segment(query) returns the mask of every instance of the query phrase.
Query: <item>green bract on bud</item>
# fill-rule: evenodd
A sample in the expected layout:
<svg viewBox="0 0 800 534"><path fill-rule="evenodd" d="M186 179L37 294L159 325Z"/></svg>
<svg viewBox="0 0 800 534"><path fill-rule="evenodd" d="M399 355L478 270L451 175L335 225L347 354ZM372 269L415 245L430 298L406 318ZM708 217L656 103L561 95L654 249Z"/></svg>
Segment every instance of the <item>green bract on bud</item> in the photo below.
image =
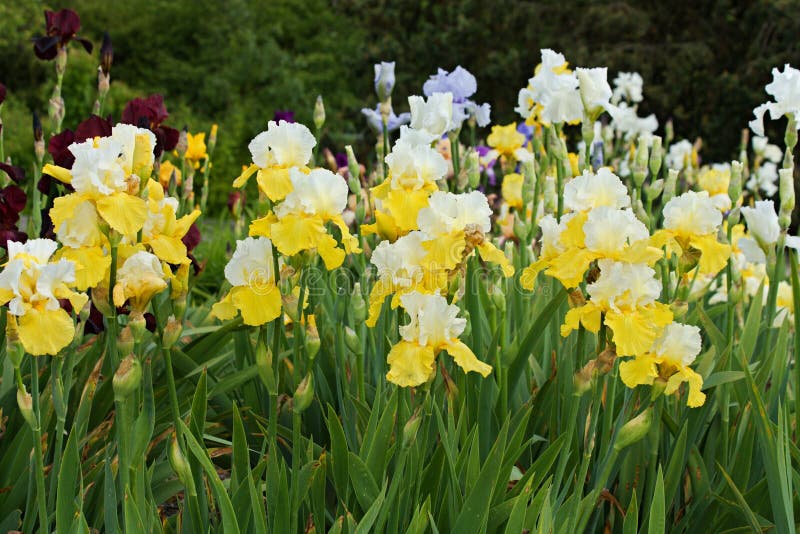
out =
<svg viewBox="0 0 800 534"><path fill-rule="evenodd" d="M671 119L666 122L665 129L665 139L666 145L670 145L674 137L674 132L673 123Z"/></svg>
<svg viewBox="0 0 800 534"><path fill-rule="evenodd" d="M179 135L178 141L175 147L176 152L177 152L181 159L183 159L188 149L188 126L184 126Z"/></svg>
<svg viewBox="0 0 800 534"><path fill-rule="evenodd" d="M267 390L271 394L276 394L277 392L276 382L272 366L273 362L273 356L271 351L263 340L256 345L255 356L256 365L259 376Z"/></svg>
<svg viewBox="0 0 800 534"><path fill-rule="evenodd" d="M659 174L663 161L664 153L663 155L662 138L659 136L653 136L652 138L649 161L649 167L651 175L655 178Z"/></svg>
<svg viewBox="0 0 800 534"><path fill-rule="evenodd" d="M315 104L313 115L313 121L317 129L321 129L325 123L326 117L325 109L323 99L321 95L318 95Z"/></svg>
<svg viewBox="0 0 800 534"><path fill-rule="evenodd" d="M554 177L550 176L546 176L544 186L544 190L543 194L544 198L544 211L549 214L554 214L556 211L558 198L556 190L556 181Z"/></svg>
<svg viewBox="0 0 800 534"><path fill-rule="evenodd" d="M182 323L176 319L174 315L170 315L164 328L162 339L163 348L168 349L172 348L181 336L182 330Z"/></svg>
<svg viewBox="0 0 800 534"><path fill-rule="evenodd" d="M402 444L403 448L408 448L414 443L422 420L419 413L419 407L405 424L402 433Z"/></svg>
<svg viewBox="0 0 800 534"><path fill-rule="evenodd" d="M23 359L25 352L24 348L19 338L17 326L16 317L7 312L6 313L7 318L6 327L6 348L8 357L15 369L19 369Z"/></svg>
<svg viewBox="0 0 800 534"><path fill-rule="evenodd" d="M477 188L480 183L480 166L479 155L477 151L471 150L466 157L465 170L468 184L471 189Z"/></svg>
<svg viewBox="0 0 800 534"><path fill-rule="evenodd" d="M115 399L120 400L124 400L137 390L141 382L142 376L142 371L140 363L132 353L122 360L114 376L112 381Z"/></svg>
<svg viewBox="0 0 800 534"><path fill-rule="evenodd" d="M633 172L633 176L634 182L637 188L641 188L647 175L649 159L649 150L644 136L640 136L634 159Z"/></svg>
<svg viewBox="0 0 800 534"><path fill-rule="evenodd" d="M797 133L797 122L795 117L793 113L786 113L787 120L787 124L786 128L784 141L788 151L792 152L797 143L798 138Z"/></svg>
<svg viewBox="0 0 800 534"><path fill-rule="evenodd" d="M595 375L596 360L591 360L573 375L573 384L575 388L574 395L577 396L581 396L591 389Z"/></svg>
<svg viewBox="0 0 800 534"><path fill-rule="evenodd" d="M731 164L731 178L730 180L728 194L733 206L735 206L742 193L743 177L743 164L738 161L733 161Z"/></svg>
<svg viewBox="0 0 800 534"><path fill-rule="evenodd" d="M658 179L645 186L644 190L647 200L651 202L658 198L664 189L664 179Z"/></svg>
<svg viewBox="0 0 800 534"><path fill-rule="evenodd" d="M361 323L366 319L367 311L366 303L361 292L361 287L359 282L356 282L353 287L351 299L351 306L353 313L353 317L356 323Z"/></svg>
<svg viewBox="0 0 800 534"><path fill-rule="evenodd" d="M679 171L673 169L669 169L668 173L667 178L664 184L663 196L662 200L665 203L672 199L675 195L676 191L677 181Z"/></svg>
<svg viewBox="0 0 800 534"><path fill-rule="evenodd" d="M318 331L312 325L306 329L306 332L304 338L304 342L305 348L309 358L313 361L318 353L321 346L321 343Z"/></svg>
<svg viewBox="0 0 800 534"><path fill-rule="evenodd" d="M780 210L779 217L781 226L785 229L790 226L792 212L795 206L795 189L793 168L785 168L779 170L780 204Z"/></svg>
<svg viewBox="0 0 800 534"><path fill-rule="evenodd" d="M136 343L140 343L143 339L146 328L146 320L142 312L135 312L130 315L128 326L129 325L133 335L133 338Z"/></svg>
<svg viewBox="0 0 800 534"><path fill-rule="evenodd" d="M523 183L522 194L523 204L526 205L535 200L534 198L536 179L537 179L534 160L530 160L522 163L522 173L524 178Z"/></svg>
<svg viewBox="0 0 800 534"><path fill-rule="evenodd" d="M17 389L17 403L23 417L33 431L34 430L38 429L38 422L35 414L33 410L32 399L31 395L24 389Z"/></svg>
<svg viewBox="0 0 800 534"><path fill-rule="evenodd" d="M347 157L347 163L349 176L348 183L350 190L358 196L361 192L360 173L360 168L355 156L351 145L347 145L345 149Z"/></svg>
<svg viewBox="0 0 800 534"><path fill-rule="evenodd" d="M310 406L314 396L313 374L309 373L300 383L297 388L293 398L293 409L295 413L301 413L307 409Z"/></svg>
<svg viewBox="0 0 800 534"><path fill-rule="evenodd" d="M506 297L502 290L499 286L493 285L489 287L489 295L495 308L501 313L504 314L506 310Z"/></svg>
<svg viewBox="0 0 800 534"><path fill-rule="evenodd" d="M116 343L118 352L122 354L129 354L134 350L135 342L132 330L129 325L121 329L118 335Z"/></svg>
<svg viewBox="0 0 800 534"><path fill-rule="evenodd" d="M515 236L521 241L524 242L526 241L530 232L530 226L526 224L526 222L520 219L519 214L515 212L514 217L514 221L513 228Z"/></svg>
<svg viewBox="0 0 800 534"><path fill-rule="evenodd" d="M614 450L619 451L639 441L645 437L651 427L652 419L652 408L649 408L644 411L626 423L620 430L614 445Z"/></svg>
<svg viewBox="0 0 800 534"><path fill-rule="evenodd" d="M650 220L650 216L646 211L640 198L636 197L633 202L633 208L634 212L639 219L646 225L648 225Z"/></svg>
<svg viewBox="0 0 800 534"><path fill-rule="evenodd" d="M344 331L344 338L346 346L356 355L361 355L362 351L361 342L359 338L353 329L349 327L345 326Z"/></svg>
<svg viewBox="0 0 800 534"><path fill-rule="evenodd" d="M196 496L196 489L190 466L183 454L177 440L176 436L173 434L169 447L168 454L169 463L180 481L187 489L190 496Z"/></svg>

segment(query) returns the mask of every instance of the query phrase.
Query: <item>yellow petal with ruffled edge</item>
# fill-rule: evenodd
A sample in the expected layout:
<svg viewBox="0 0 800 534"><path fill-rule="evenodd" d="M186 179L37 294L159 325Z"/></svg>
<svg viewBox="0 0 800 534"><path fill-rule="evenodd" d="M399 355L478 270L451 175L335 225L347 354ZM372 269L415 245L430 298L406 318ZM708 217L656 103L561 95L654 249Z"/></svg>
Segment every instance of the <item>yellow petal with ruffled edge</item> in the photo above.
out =
<svg viewBox="0 0 800 534"><path fill-rule="evenodd" d="M256 326L264 324L275 319L280 315L282 303L280 292L274 284L269 284L263 287L238 286L233 288L230 293L233 304L241 313L244 323L251 326Z"/></svg>
<svg viewBox="0 0 800 534"><path fill-rule="evenodd" d="M234 318L238 314L238 310L233 303L231 292L229 292L218 302L214 304L211 309L211 314L212 316L224 321Z"/></svg>
<svg viewBox="0 0 800 534"><path fill-rule="evenodd" d="M515 270L503 252L492 243L488 241L485 241L477 247L482 259L488 262L494 263L500 266L505 277L513 276Z"/></svg>
<svg viewBox="0 0 800 534"><path fill-rule="evenodd" d="M71 318L64 309L48 310L40 310L32 308L22 316L18 318L18 327L19 337L26 352L34 356L43 355L55 355L72 341L75 333L75 327Z"/></svg>
<svg viewBox="0 0 800 534"><path fill-rule="evenodd" d="M611 310L606 314L605 324L613 331L617 354L623 356L641 355L648 351L661 330L661 326L654 322L657 313L652 309L637 309L630 311L620 312Z"/></svg>
<svg viewBox="0 0 800 534"><path fill-rule="evenodd" d="M400 341L392 347L387 357L387 361L390 367L386 377L388 381L402 387L412 387L420 385L428 381L434 375L434 362L435 356L433 348L429 346L422 346L414 342Z"/></svg>
<svg viewBox="0 0 800 534"><path fill-rule="evenodd" d="M12 290L7 288L0 288L0 305L4 305L14 298L16 296Z"/></svg>
<svg viewBox="0 0 800 534"><path fill-rule="evenodd" d="M170 235L181 238L187 234L191 226L202 213L199 209L195 209L190 213L175 221L174 228Z"/></svg>
<svg viewBox="0 0 800 534"><path fill-rule="evenodd" d="M271 225L271 238L274 244L281 253L287 256L292 256L303 250L308 250L316 247L321 235L326 233L320 218L316 217L305 217L293 214L289 214Z"/></svg>
<svg viewBox="0 0 800 534"><path fill-rule="evenodd" d="M240 176L235 179L232 185L236 188L240 188L244 186L248 182L249 178L259 170L259 166L252 164L244 170Z"/></svg>
<svg viewBox="0 0 800 534"><path fill-rule="evenodd" d="M585 235L583 227L588 218L588 213L581 212L570 219L567 223L565 229L559 236L559 241L567 248L585 248Z"/></svg>
<svg viewBox="0 0 800 534"><path fill-rule="evenodd" d="M347 225L341 216L341 214L330 219L339 229L341 233L341 240L347 254L356 254L362 251L359 246L359 242L357 238L351 234Z"/></svg>
<svg viewBox="0 0 800 534"><path fill-rule="evenodd" d="M187 256L187 249L181 238L164 235L156 235L146 242L152 249L153 253L161 260L171 264L178 264L190 262Z"/></svg>
<svg viewBox="0 0 800 534"><path fill-rule="evenodd" d="M67 169L62 167L51 164L47 164L42 168L42 173L51 176L60 181L66 184L70 184L72 180L72 176L71 171Z"/></svg>
<svg viewBox="0 0 800 534"><path fill-rule="evenodd" d="M582 306L570 309L566 314L564 322L560 329L561 336L566 337L574 330L578 329L581 324L590 332L596 333L600 330L601 316L601 309L591 302Z"/></svg>
<svg viewBox="0 0 800 534"><path fill-rule="evenodd" d="M650 354L645 354L622 362L621 361L619 370L621 379L626 386L632 389L639 385L643 385L652 384L654 380L658 375L655 360Z"/></svg>
<svg viewBox="0 0 800 534"><path fill-rule="evenodd" d="M257 176L257 181L260 189L271 201L276 202L282 200L294 189L289 174L289 169L285 168L276 167L274 168L259 169Z"/></svg>
<svg viewBox="0 0 800 534"><path fill-rule="evenodd" d="M701 236L691 239L691 245L702 253L699 262L700 274L714 275L725 267L731 254L731 245L718 242L716 237L712 234Z"/></svg>
<svg viewBox="0 0 800 534"><path fill-rule="evenodd" d="M141 198L120 192L98 198L96 202L96 206L99 214L114 230L125 236L132 236L138 232L143 226L147 218L148 210L146 202Z"/></svg>
<svg viewBox="0 0 800 534"><path fill-rule="evenodd" d="M430 193L423 189L412 191L401 190L391 190L383 203L383 208L389 211L393 217L397 226L402 234L407 233L418 228L417 221L418 214L421 209L428 206Z"/></svg>
<svg viewBox="0 0 800 534"><path fill-rule="evenodd" d="M422 265L426 268L434 271L443 270L450 270L457 266L463 259L466 246L465 235L463 231L458 230L427 241L422 242L423 248L428 252L422 261Z"/></svg>
<svg viewBox="0 0 800 534"><path fill-rule="evenodd" d="M99 247L91 247L73 248L65 247L56 252L56 258L63 258L72 261L75 265L75 273L76 279L75 286L79 291L84 291L99 284L107 275L110 268L111 260L110 255L104 253L103 249Z"/></svg>
<svg viewBox="0 0 800 534"><path fill-rule="evenodd" d="M375 223L363 225L360 226L360 231L362 235L366 235L377 234L382 238L391 242L394 242L398 237L401 232L396 223L394 217L381 211L375 211Z"/></svg>
<svg viewBox="0 0 800 534"><path fill-rule="evenodd" d="M582 248L572 248L550 261L550 265L546 272L546 274L559 280L566 289L577 287L583 281L584 275L591 261L597 258L597 254Z"/></svg>
<svg viewBox="0 0 800 534"><path fill-rule="evenodd" d="M690 368L684 366L680 366L678 371L668 379L664 392L667 395L673 394L678 388L682 382L687 382L689 388L689 392L687 401L687 405L692 408L702 406L707 396L701 392L703 381L702 376Z"/></svg>
<svg viewBox="0 0 800 534"><path fill-rule="evenodd" d="M249 227L249 235L253 237L261 236L271 238L272 232L272 225L278 222L278 220L274 213L270 211L266 216L253 220Z"/></svg>
<svg viewBox="0 0 800 534"><path fill-rule="evenodd" d="M650 241L645 239L637 242L628 247L624 247L622 252L616 259L629 263L645 263L652 267L658 260L663 259L664 253L662 249L651 245Z"/></svg>
<svg viewBox="0 0 800 534"><path fill-rule="evenodd" d="M53 202L53 206L50 210L49 214L55 230L58 231L64 222L71 219L77 207L87 199L83 196L77 193L72 193L67 195L56 197Z"/></svg>
<svg viewBox="0 0 800 534"><path fill-rule="evenodd" d="M523 270L520 276L520 283L523 288L529 291L533 290L539 273L543 270L549 267L549 261L541 258L534 262Z"/></svg>
<svg viewBox="0 0 800 534"><path fill-rule="evenodd" d="M323 260L327 269L330 270L337 268L342 264L346 255L344 250L338 247L338 243L333 237L326 233L324 233L318 236L316 246L317 252Z"/></svg>
<svg viewBox="0 0 800 534"><path fill-rule="evenodd" d="M492 367L484 362L480 361L469 347L459 340L453 340L444 345L444 348L451 356L455 362L465 373L472 371L477 372L485 378L491 373Z"/></svg>
<svg viewBox="0 0 800 534"><path fill-rule="evenodd" d="M380 314L383 303L387 296L391 295L394 289L393 284L388 281L378 280L373 286L369 296L368 316L365 322L366 326L371 328L374 327Z"/></svg>

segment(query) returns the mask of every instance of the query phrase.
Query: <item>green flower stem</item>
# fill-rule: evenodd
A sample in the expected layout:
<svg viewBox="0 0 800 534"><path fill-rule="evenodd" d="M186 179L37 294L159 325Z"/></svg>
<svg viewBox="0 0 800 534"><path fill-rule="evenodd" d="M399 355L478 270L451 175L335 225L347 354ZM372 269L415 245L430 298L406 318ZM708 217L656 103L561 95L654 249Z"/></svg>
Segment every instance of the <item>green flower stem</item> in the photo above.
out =
<svg viewBox="0 0 800 534"><path fill-rule="evenodd" d="M39 388L39 362L37 356L30 356L31 368L31 391L32 403L36 426L32 427L34 442L34 457L36 470L35 477L37 502L40 522L40 532L50 533L50 531L46 500L45 489L44 462L43 455L41 425L41 414Z"/></svg>

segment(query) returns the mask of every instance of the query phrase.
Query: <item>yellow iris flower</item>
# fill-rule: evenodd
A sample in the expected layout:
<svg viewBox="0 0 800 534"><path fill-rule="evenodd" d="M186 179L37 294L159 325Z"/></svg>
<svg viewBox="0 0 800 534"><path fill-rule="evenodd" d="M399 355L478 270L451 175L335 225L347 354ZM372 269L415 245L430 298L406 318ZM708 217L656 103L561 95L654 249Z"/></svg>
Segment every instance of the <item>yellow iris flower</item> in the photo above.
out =
<svg viewBox="0 0 800 534"><path fill-rule="evenodd" d="M271 201L276 202L286 197L292 191L292 183L289 175L292 168L306 169L311 158L316 141L309 129L302 124L270 121L267 130L257 135L248 145L253 161L233 183L233 187L240 188L244 186L252 175L256 174L259 188Z"/></svg>
<svg viewBox="0 0 800 534"><path fill-rule="evenodd" d="M351 235L342 215L347 203L348 188L342 177L320 167L306 174L297 169L289 170L292 188L283 201L264 217L253 221L250 226L250 235L269 237L280 252L287 256L292 256L304 250L316 250L329 270L341 265L346 254L360 252L357 238ZM340 230L343 248L339 248L336 239L328 233L325 226L329 221Z"/></svg>
<svg viewBox="0 0 800 534"><path fill-rule="evenodd" d="M8 262L0 275L0 304L8 306L8 319L16 324L19 338L26 352L32 355L55 355L72 341L75 333L75 326L71 317L60 305L59 299L68 299L74 311L80 311L87 301L87 295L71 290L75 285L75 265L66 259L50 260L58 246L56 242L48 239L33 239L24 244L8 241Z"/></svg>
<svg viewBox="0 0 800 534"><path fill-rule="evenodd" d="M466 325L466 320L457 317L458 307L447 303L445 298L437 294L423 294L416 291L400 296L401 305L410 316L411 322L400 327L401 340L392 347L387 357L390 368L386 376L389 381L402 387L412 387L420 385L431 379L435 372L435 358L442 350L447 351L465 372L475 371L485 377L492 371L491 366L479 360L468 346L458 339Z"/></svg>
<svg viewBox="0 0 800 534"><path fill-rule="evenodd" d="M201 214L200 210L196 209L181 218L177 218L178 200L172 197L165 196L163 187L156 181L150 180L147 187L148 199L148 216L142 229L141 242L150 248L155 255L161 260L171 264L189 263L186 247L182 240L194 222Z"/></svg>
<svg viewBox="0 0 800 534"><path fill-rule="evenodd" d="M664 393L668 395L674 393L683 382L688 383L689 389L687 404L690 407L698 407L704 404L706 396L702 392L703 377L689 367L701 350L701 340L698 327L674 323L669 323L649 351L632 359L620 363L620 377L627 387L634 388L639 385L652 384L658 379L666 382Z"/></svg>
<svg viewBox="0 0 800 534"><path fill-rule="evenodd" d="M221 300L212 307L212 314L222 320L230 319L241 313L244 323L253 326L262 325L279 317L282 307L281 294L276 284L273 262L273 250L271 240L262 237L258 238L249 237L244 240L237 241L236 249L230 261L225 268L225 278L233 287Z"/></svg>

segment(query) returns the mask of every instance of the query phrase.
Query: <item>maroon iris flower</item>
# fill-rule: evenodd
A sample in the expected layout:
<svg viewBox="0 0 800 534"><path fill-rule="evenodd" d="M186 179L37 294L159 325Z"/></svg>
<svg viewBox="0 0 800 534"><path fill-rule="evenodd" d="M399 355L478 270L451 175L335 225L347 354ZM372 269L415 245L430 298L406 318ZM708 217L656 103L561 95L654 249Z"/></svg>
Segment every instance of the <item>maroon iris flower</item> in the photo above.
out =
<svg viewBox="0 0 800 534"><path fill-rule="evenodd" d="M159 158L163 151L170 151L174 149L178 142L180 134L178 130L162 124L170 116L165 106L162 95L157 94L144 98L136 98L127 103L122 115L122 122L144 128L149 128L156 136L155 158Z"/></svg>
<svg viewBox="0 0 800 534"><path fill-rule="evenodd" d="M24 170L20 167L11 165L6 163L0 162L0 170L4 171L15 183L20 184L24 183L25 179L25 174Z"/></svg>
<svg viewBox="0 0 800 534"><path fill-rule="evenodd" d="M187 257L190 259L195 275L199 274L205 263L201 264L192 253L193 249L200 243L202 236L199 227L193 222L188 231L182 239L183 244L187 247Z"/></svg>
<svg viewBox="0 0 800 534"><path fill-rule="evenodd" d="M41 60L52 60L57 56L59 49L66 47L71 40L79 42L87 52L91 53L93 46L91 42L86 39L77 36L81 26L79 16L75 11L68 9L63 9L57 12L45 10L46 35L34 38L34 53Z"/></svg>
<svg viewBox="0 0 800 534"><path fill-rule="evenodd" d="M110 136L112 132L112 124L110 117L105 119L94 114L78 125L74 132L67 129L49 139L48 150L56 165L64 168L71 169L75 159L68 147L73 143L80 143L93 138ZM44 174L37 185L38 190L46 195L50 193L50 185L54 179L48 175Z"/></svg>
<svg viewBox="0 0 800 534"><path fill-rule="evenodd" d="M25 242L27 239L27 234L18 230L17 225L20 217L20 213L25 207L27 199L26 193L19 187L12 184L0 190L0 247L7 248L7 242L12 241Z"/></svg>

